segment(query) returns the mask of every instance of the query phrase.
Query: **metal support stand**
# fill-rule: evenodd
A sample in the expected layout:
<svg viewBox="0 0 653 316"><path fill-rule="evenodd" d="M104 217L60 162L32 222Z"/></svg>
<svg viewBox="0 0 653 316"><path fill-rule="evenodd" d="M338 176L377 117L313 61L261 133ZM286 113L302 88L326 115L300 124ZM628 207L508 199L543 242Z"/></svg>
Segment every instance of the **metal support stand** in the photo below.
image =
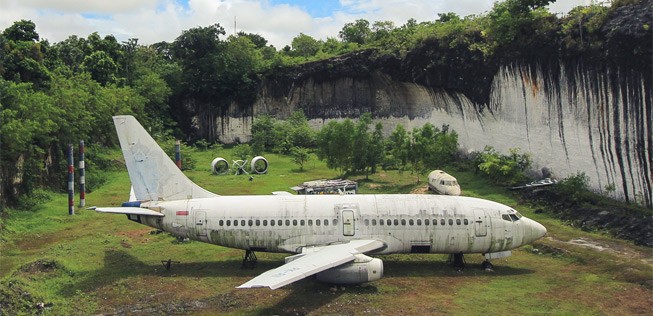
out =
<svg viewBox="0 0 653 316"><path fill-rule="evenodd" d="M454 268L459 271L461 271L466 267L466 263L464 257L464 255L461 251L460 253L452 254L449 257L448 263L451 263Z"/></svg>
<svg viewBox="0 0 653 316"><path fill-rule="evenodd" d="M490 272L494 271L493 269L493 265L488 259L484 260L481 266L485 271Z"/></svg>
<svg viewBox="0 0 653 316"><path fill-rule="evenodd" d="M250 268L250 269L255 267L257 262L257 258L254 251L250 250L246 250L243 261L242 266L242 268Z"/></svg>
<svg viewBox="0 0 653 316"><path fill-rule="evenodd" d="M245 169L245 167L247 163L248 160L232 160L233 164L232 165L235 170L235 175L245 174L249 174Z"/></svg>
<svg viewBox="0 0 653 316"><path fill-rule="evenodd" d="M167 259L169 260L162 260L161 262L166 269L166 270L170 270L172 266L173 262L174 264L178 264L181 262L177 261L172 261L172 259Z"/></svg>

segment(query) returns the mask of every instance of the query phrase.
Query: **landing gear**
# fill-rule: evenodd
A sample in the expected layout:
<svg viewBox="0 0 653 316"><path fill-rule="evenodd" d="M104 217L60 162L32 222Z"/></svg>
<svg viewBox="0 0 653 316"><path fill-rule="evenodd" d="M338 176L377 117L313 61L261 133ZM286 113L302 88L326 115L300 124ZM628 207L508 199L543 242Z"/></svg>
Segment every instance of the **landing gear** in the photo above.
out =
<svg viewBox="0 0 653 316"><path fill-rule="evenodd" d="M451 263L454 268L458 271L462 271L466 266L464 256L462 252L459 253L451 254L449 258L448 262Z"/></svg>
<svg viewBox="0 0 653 316"><path fill-rule="evenodd" d="M481 266L485 271L489 272L493 272L493 265L487 258L486 261L485 259L481 265Z"/></svg>
<svg viewBox="0 0 653 316"><path fill-rule="evenodd" d="M242 268L250 268L250 269L255 267L257 262L257 258L253 250L246 250L242 264Z"/></svg>

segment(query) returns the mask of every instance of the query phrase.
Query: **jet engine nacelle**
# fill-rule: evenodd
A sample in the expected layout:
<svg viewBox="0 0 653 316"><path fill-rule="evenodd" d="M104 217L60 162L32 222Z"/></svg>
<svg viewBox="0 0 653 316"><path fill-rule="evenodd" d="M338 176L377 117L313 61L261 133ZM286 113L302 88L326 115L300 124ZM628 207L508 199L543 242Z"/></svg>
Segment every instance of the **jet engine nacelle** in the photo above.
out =
<svg viewBox="0 0 653 316"><path fill-rule="evenodd" d="M358 254L353 262L329 269L316 274L317 280L327 283L340 284L357 284L379 280L383 275L383 263L381 259L368 257L367 255Z"/></svg>

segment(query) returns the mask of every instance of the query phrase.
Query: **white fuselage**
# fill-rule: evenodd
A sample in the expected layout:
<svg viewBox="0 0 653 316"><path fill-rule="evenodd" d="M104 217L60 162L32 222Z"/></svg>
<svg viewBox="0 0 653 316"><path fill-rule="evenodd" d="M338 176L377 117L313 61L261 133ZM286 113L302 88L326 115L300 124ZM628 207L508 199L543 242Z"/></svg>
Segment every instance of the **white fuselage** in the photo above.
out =
<svg viewBox="0 0 653 316"><path fill-rule="evenodd" d="M181 236L227 247L260 251L300 253L303 247L343 242L360 239L371 239L383 241L387 247L374 252L378 254L401 253L489 253L505 251L531 242L541 237L545 231L543 226L520 215L508 206L485 200L467 197L420 195L279 195L275 196L226 196L165 202L148 202L140 206L163 212L164 217L141 216L141 223Z"/></svg>

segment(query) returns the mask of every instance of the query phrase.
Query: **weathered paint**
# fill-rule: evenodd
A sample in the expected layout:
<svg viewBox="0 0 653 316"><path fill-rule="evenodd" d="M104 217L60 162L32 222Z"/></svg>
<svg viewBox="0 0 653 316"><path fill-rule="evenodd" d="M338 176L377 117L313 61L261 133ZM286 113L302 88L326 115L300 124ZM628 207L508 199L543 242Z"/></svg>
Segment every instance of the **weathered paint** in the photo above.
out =
<svg viewBox="0 0 653 316"><path fill-rule="evenodd" d="M428 247L430 253L485 253L509 250L531 242L543 235L545 231L542 226L525 217L515 220L516 212L508 206L493 202L474 198L424 195L319 195L313 196L228 196L180 201L143 203L141 207L160 209L165 216L161 219L144 217L143 224L169 231L176 235L227 247L261 251L299 253L303 247L360 239L382 240L387 246L376 253L413 253L413 246ZM511 214L514 219L506 220L501 218ZM260 211L264 204L266 211Z"/></svg>

